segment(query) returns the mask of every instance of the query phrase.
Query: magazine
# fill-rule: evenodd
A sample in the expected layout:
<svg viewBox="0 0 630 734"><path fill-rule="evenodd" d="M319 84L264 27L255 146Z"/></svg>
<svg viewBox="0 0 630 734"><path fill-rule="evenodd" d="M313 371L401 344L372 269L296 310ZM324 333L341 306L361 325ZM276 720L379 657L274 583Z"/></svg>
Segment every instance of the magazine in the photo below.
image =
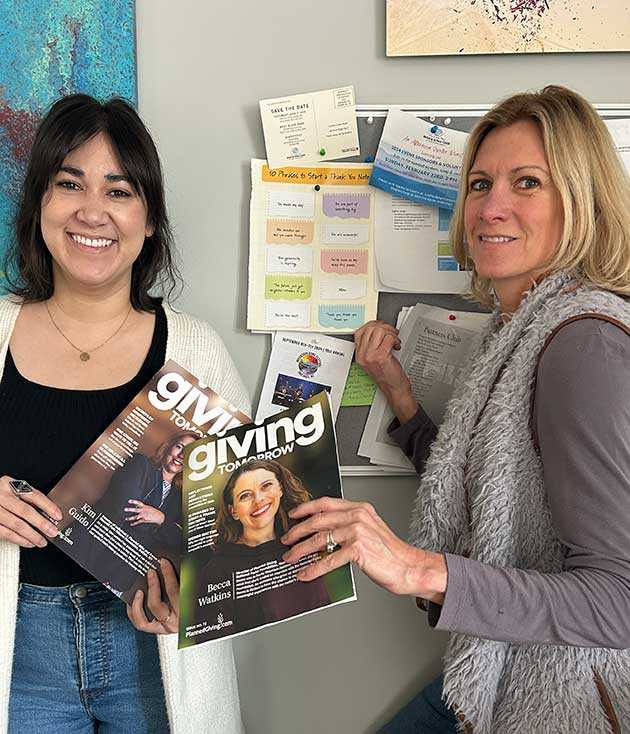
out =
<svg viewBox="0 0 630 734"><path fill-rule="evenodd" d="M61 508L64 519L56 523L60 532L52 542L126 602L130 604L137 589L146 590L146 573L153 567L160 575L159 558L169 558L177 571L180 567L182 512L181 488L184 447L200 438L250 422L250 418L227 402L174 361L169 360L54 487L48 496Z"/></svg>
<svg viewBox="0 0 630 734"><path fill-rule="evenodd" d="M285 563L281 557L287 549L279 540L294 522L287 516L292 508L306 501L323 496L342 497L342 492L334 428L328 393L324 391L265 420L190 444L184 451L184 517L182 562L180 584L180 648L241 634L356 598L352 570L348 564L308 583L296 579L297 572L321 557L321 553L313 553L296 564Z"/></svg>

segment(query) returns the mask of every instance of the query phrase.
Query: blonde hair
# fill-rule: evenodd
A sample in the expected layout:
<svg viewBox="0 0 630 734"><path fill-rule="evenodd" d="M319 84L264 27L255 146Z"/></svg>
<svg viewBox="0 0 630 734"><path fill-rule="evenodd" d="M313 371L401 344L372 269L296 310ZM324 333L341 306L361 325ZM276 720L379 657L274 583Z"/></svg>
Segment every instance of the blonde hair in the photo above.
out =
<svg viewBox="0 0 630 734"><path fill-rule="evenodd" d="M563 207L564 225L557 251L547 271L570 270L581 280L623 296L630 296L630 180L616 151L607 127L590 103L573 91L559 86L548 86L538 92L513 95L498 104L477 123L468 140L463 162L459 194L452 221L450 235L455 257L463 267L472 267L471 293L475 298L485 305L494 306L491 280L477 275L468 251L464 223L464 209L468 186L468 177L481 144L490 131L498 127L506 127L523 120L532 120L540 130L552 181L559 192Z"/></svg>

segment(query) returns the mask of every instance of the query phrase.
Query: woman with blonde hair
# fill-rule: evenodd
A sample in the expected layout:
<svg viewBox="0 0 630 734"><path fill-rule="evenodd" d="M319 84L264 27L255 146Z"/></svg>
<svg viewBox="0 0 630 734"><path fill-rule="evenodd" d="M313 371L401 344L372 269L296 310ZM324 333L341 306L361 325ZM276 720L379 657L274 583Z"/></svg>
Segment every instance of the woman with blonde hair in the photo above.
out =
<svg viewBox="0 0 630 734"><path fill-rule="evenodd" d="M451 235L458 262L472 267L471 293L494 310L449 403L439 431L413 399L409 382L391 352L401 347L394 327L373 321L356 333L357 359L379 384L399 418L391 431L423 474L413 514L409 544L398 539L369 505L325 499L299 506L290 516L305 519L285 535L290 562L324 545L331 534L340 549L300 575L304 580L353 560L377 583L395 594L410 594L424 601L431 627L451 632L443 679L432 684L382 731L564 734L625 731L630 725L630 627L630 551L628 540L630 453L630 305L630 184L604 124L584 98L562 87L550 86L537 93L512 95L483 117L469 137Z"/></svg>

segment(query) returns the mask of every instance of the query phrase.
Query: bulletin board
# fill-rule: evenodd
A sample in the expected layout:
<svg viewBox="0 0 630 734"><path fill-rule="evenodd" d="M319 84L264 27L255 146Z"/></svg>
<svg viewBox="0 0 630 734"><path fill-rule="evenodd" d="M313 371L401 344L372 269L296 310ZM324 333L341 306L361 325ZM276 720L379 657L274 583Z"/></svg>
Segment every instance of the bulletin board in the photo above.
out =
<svg viewBox="0 0 630 734"><path fill-rule="evenodd" d="M374 159L388 110L395 107L437 125L468 133L480 117L490 109L490 105L452 105L447 108L435 105L416 106L412 105L387 105L357 106L357 121L361 154L353 158L345 158L344 162L363 162ZM341 407L336 422L336 429L342 476L389 476L415 473L409 470L371 464L368 458L358 456L357 452L370 407ZM395 293L383 292L379 294L378 318L393 324L401 308L421 303L461 311L479 312L483 310L475 302L454 294L418 293ZM625 104L594 105L603 119L630 118L630 105Z"/></svg>

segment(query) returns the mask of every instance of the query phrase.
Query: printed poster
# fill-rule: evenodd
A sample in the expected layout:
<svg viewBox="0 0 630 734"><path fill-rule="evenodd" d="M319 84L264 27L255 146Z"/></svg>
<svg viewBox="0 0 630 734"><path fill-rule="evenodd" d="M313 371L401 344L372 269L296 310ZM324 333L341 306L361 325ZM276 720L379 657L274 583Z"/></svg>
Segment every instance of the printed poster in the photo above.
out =
<svg viewBox="0 0 630 734"><path fill-rule="evenodd" d="M369 184L371 164L330 163L325 167L290 167L271 170L264 160L251 160L252 190L250 213L250 242L247 328L252 330L351 333L368 321L376 317L377 297L374 281L374 249L373 245L374 193Z"/></svg>
<svg viewBox="0 0 630 734"><path fill-rule="evenodd" d="M277 332L274 337L272 349L266 373L256 416L257 421L279 412L296 403L305 402L313 395L325 391L330 395L333 420L337 416L354 351L354 341L324 335L295 332Z"/></svg>
<svg viewBox="0 0 630 734"><path fill-rule="evenodd" d="M398 196L430 206L453 210L458 193L464 150L468 134L429 122L396 108L391 108L388 113L374 163L370 184Z"/></svg>

